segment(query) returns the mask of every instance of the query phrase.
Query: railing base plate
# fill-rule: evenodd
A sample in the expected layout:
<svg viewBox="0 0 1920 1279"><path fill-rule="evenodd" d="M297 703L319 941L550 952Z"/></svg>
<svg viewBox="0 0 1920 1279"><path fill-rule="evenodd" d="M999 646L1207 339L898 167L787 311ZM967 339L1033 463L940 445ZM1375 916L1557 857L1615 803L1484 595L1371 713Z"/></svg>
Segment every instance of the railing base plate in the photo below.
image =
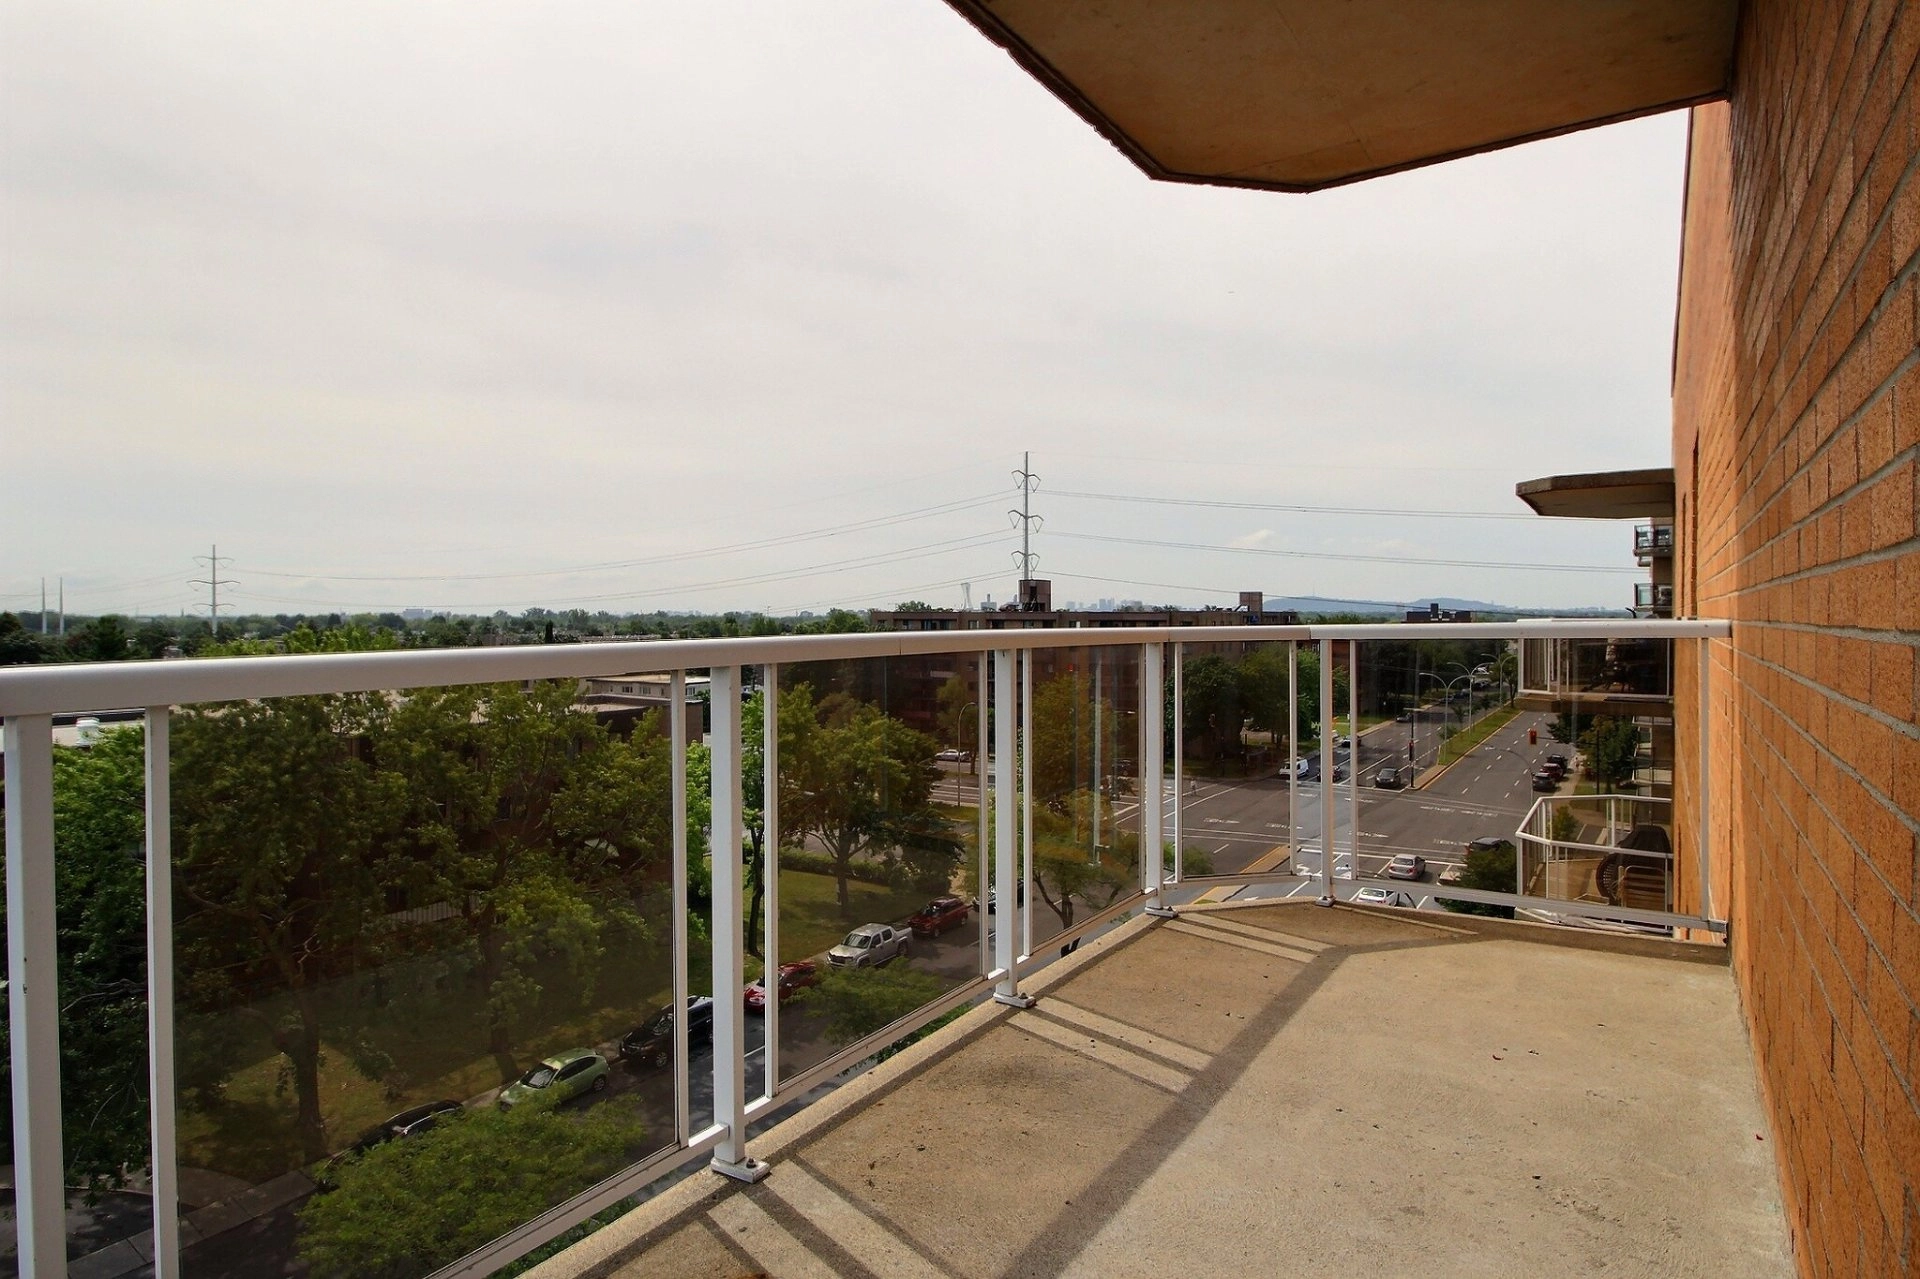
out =
<svg viewBox="0 0 1920 1279"><path fill-rule="evenodd" d="M1156 905L1143 908L1143 913L1152 917L1169 919L1178 918L1178 913L1174 908Z"/></svg>
<svg viewBox="0 0 1920 1279"><path fill-rule="evenodd" d="M752 1184L764 1180L771 1173L771 1166L765 1162L749 1157L737 1162L727 1162L716 1157L710 1161L710 1169L719 1174L741 1182Z"/></svg>
<svg viewBox="0 0 1920 1279"><path fill-rule="evenodd" d="M1010 994L996 992L993 997L995 1002L1008 1006L1020 1009L1029 1009L1035 1006L1037 1000L1032 996L1020 993Z"/></svg>
<svg viewBox="0 0 1920 1279"><path fill-rule="evenodd" d="M1335 904L1337 899L1331 895L1324 895L1316 899L1316 904L1323 907L1329 907Z"/></svg>

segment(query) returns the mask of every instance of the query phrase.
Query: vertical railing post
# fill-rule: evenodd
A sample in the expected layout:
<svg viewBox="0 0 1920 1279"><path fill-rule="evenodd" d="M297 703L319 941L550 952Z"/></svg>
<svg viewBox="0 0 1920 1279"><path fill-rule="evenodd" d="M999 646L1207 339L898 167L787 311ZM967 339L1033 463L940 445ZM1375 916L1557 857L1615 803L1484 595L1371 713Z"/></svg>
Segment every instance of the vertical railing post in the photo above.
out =
<svg viewBox="0 0 1920 1279"><path fill-rule="evenodd" d="M686 710L686 679L684 670L673 671L670 693L671 803L672 827L671 852L671 966L672 1008L682 1011L687 1007L689 942L687 753ZM678 1010L673 1017L674 1108L676 1145L685 1146L691 1137L689 1064L684 1012Z"/></svg>
<svg viewBox="0 0 1920 1279"><path fill-rule="evenodd" d="M1349 744L1348 796L1351 851L1353 873L1356 878L1360 876L1359 790L1360 756L1358 718L1358 687L1360 680L1357 641L1348 640L1349 675L1348 738Z"/></svg>
<svg viewBox="0 0 1920 1279"><path fill-rule="evenodd" d="M1318 760L1321 827L1321 870L1322 892L1318 903L1330 906L1336 899L1333 881L1334 876L1336 824L1332 776L1333 771L1332 754L1334 705L1333 641L1322 639L1319 643L1320 679L1320 723L1318 733Z"/></svg>
<svg viewBox="0 0 1920 1279"><path fill-rule="evenodd" d="M1703 637L1697 642L1699 655L1697 677L1699 692L1696 780L1698 793L1697 857L1700 888L1697 912L1703 919L1716 919L1712 898L1711 875L1711 702L1710 697L1711 639ZM1668 687L1672 688L1671 673Z"/></svg>
<svg viewBox="0 0 1920 1279"><path fill-rule="evenodd" d="M989 756L988 728L989 720L989 656L983 652L978 655L976 665L976 728L971 771L976 783L976 882L978 889L976 904L980 973L983 978L993 972L994 964L990 944L988 917L983 905L993 881L989 852L990 842L988 789L989 771L985 763Z"/></svg>
<svg viewBox="0 0 1920 1279"><path fill-rule="evenodd" d="M1090 651L1093 670L1092 692L1093 746L1092 756L1093 766L1091 818L1092 831L1090 860L1096 863L1100 860L1103 747L1103 692L1102 667L1103 649L1096 646Z"/></svg>
<svg viewBox="0 0 1920 1279"><path fill-rule="evenodd" d="M741 709L741 667L713 667L710 674L712 726L709 738L711 757L711 832L713 1029L715 1122L727 1129L710 1163L715 1172L743 1181L757 1181L767 1176L768 1166L747 1155L743 986L744 952ZM685 1019L684 1007L675 1011L676 1032Z"/></svg>
<svg viewBox="0 0 1920 1279"><path fill-rule="evenodd" d="M1015 859L1017 855L1015 813L1016 780L1015 776L1016 654L1011 650L993 651L994 739L993 780L994 834L993 881L997 906L993 933L995 948L994 968L1000 975L994 997L997 1002L1023 1008L1032 1007L1033 999L1020 993L1014 942L1016 901Z"/></svg>
<svg viewBox="0 0 1920 1279"><path fill-rule="evenodd" d="M1287 862L1291 863L1300 842L1298 827L1299 804L1298 799L1299 720L1298 713L1298 641L1288 640L1288 705L1289 709L1287 770L1288 776L1288 804L1289 812Z"/></svg>
<svg viewBox="0 0 1920 1279"><path fill-rule="evenodd" d="M762 1020L764 1096L773 1097L778 1079L780 1010L779 865L779 704L778 665L768 664L763 667L762 900L764 915L762 990L765 995Z"/></svg>
<svg viewBox="0 0 1920 1279"><path fill-rule="evenodd" d="M154 1227L153 1263L155 1279L180 1279L174 1036L174 989L170 790L170 712L168 707L149 707L145 716L145 813L149 1064L150 1074L151 1171L150 1188Z"/></svg>
<svg viewBox="0 0 1920 1279"><path fill-rule="evenodd" d="M1173 867L1172 881L1177 884L1184 878L1183 850L1184 846L1184 831L1183 814L1186 785L1184 773L1184 722L1183 703L1184 643L1175 643L1173 647L1172 668L1174 795L1172 815Z"/></svg>
<svg viewBox="0 0 1920 1279"><path fill-rule="evenodd" d="M60 1076L51 718L47 715L8 716L4 723L7 934L13 1118L14 1199L19 1273L37 1279L59 1279L67 1274Z"/></svg>
<svg viewBox="0 0 1920 1279"><path fill-rule="evenodd" d="M1033 953L1032 937L1033 873L1033 649L1021 652L1019 665L1021 674L1019 712L1020 736L1019 760L1020 782L1020 885L1014 901L1020 923L1020 958L1025 959Z"/></svg>
<svg viewBox="0 0 1920 1279"><path fill-rule="evenodd" d="M1152 916L1171 917L1176 913L1162 903L1164 820L1164 646L1157 642L1143 645L1141 655L1141 831L1142 885L1146 900L1145 912Z"/></svg>

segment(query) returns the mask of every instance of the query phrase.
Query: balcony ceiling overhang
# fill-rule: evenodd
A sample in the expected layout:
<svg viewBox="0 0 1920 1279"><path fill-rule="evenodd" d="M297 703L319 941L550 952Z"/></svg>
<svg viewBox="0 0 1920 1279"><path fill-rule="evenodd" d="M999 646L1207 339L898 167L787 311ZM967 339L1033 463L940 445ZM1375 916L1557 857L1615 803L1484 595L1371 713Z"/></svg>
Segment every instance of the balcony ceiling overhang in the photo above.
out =
<svg viewBox="0 0 1920 1279"><path fill-rule="evenodd" d="M1671 467L1624 471L1551 476L1516 484L1516 494L1539 515L1578 518L1671 518L1675 511L1675 473Z"/></svg>
<svg viewBox="0 0 1920 1279"><path fill-rule="evenodd" d="M950 4L1153 178L1287 191L1309 191L1723 97L1731 70L1739 0L1187 0L947 0Z"/></svg>

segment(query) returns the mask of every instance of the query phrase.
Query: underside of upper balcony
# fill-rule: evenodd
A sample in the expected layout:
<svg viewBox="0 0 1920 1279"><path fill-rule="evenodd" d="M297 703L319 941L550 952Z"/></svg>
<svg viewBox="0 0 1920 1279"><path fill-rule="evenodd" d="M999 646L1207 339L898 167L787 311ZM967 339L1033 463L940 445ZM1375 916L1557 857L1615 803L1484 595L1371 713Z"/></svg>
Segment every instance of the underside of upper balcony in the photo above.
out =
<svg viewBox="0 0 1920 1279"><path fill-rule="evenodd" d="M1723 950L1454 916L1437 923L1386 910L1229 904L1131 924L1036 977L1032 1010L987 1005L767 1134L759 1149L774 1171L752 1188L705 1175L683 1184L540 1268L536 1275L1002 1276L1484 1274L1790 1275L1770 1148Z"/></svg>
<svg viewBox="0 0 1920 1279"><path fill-rule="evenodd" d="M1333 6L1317 0L1218 0L1173 5L1144 0L948 0L951 5L1153 178L1286 191L1308 191L1723 97L1730 77L1737 12L1736 0L1557 0L1357 0Z"/></svg>

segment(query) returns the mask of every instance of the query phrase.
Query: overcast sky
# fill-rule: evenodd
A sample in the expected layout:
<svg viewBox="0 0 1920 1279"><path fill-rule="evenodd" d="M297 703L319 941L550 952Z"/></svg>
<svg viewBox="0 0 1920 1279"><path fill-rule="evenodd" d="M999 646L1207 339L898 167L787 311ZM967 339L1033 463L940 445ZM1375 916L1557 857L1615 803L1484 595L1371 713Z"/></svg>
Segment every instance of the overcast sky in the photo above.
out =
<svg viewBox="0 0 1920 1279"><path fill-rule="evenodd" d="M1626 525L1260 510L1257 505L1525 514L1513 484L1542 474L1665 464L1685 116L1675 113L1306 197L1152 183L937 0L695 4L301 3L36 4L0 8L0 386L0 607L38 608L40 580L63 576L73 612L204 610L203 557L216 542L241 611L401 608L805 609L1012 594L1014 470L1032 450L1038 569L1061 599L1229 604L1238 589L1393 601L1440 593L1534 606L1626 605L1635 575Z"/></svg>

